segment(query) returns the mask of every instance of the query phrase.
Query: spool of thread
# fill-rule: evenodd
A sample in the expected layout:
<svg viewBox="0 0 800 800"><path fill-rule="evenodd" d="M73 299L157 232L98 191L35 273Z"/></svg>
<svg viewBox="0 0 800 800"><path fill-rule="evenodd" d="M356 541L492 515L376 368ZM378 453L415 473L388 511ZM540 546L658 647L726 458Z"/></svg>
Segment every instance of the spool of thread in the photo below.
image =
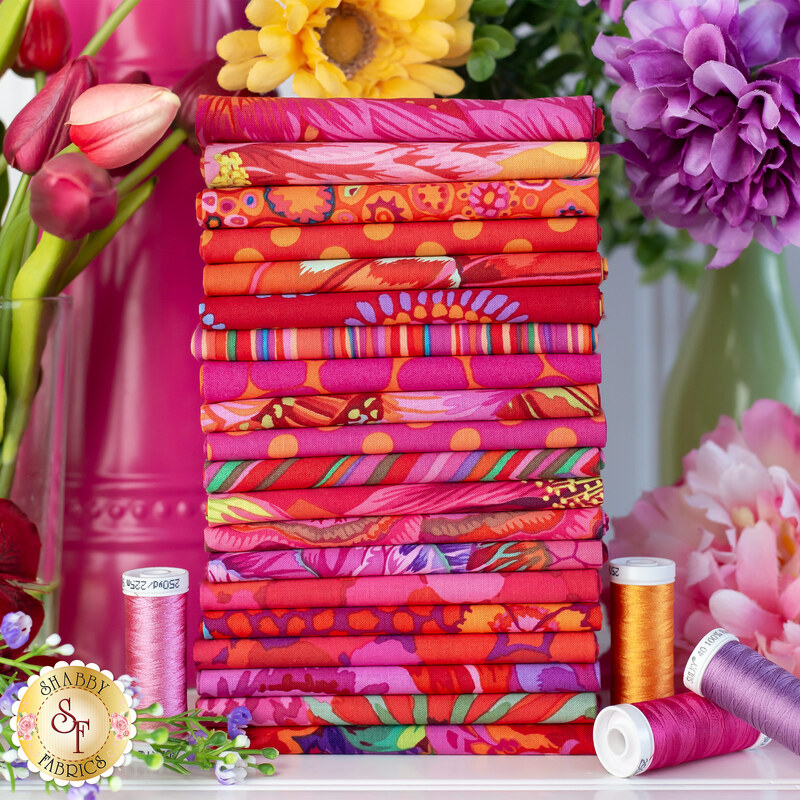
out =
<svg viewBox="0 0 800 800"><path fill-rule="evenodd" d="M711 631L696 647L690 657L684 672L684 683L687 688L733 714L800 756L800 679L762 656L751 648L743 644L732 634L720 627Z"/></svg>
<svg viewBox="0 0 800 800"><path fill-rule="evenodd" d="M613 704L641 702L670 696L674 693L673 620L675 563L667 558L615 558L609 562L611 588L610 597L612 678L611 699Z"/></svg>
<svg viewBox="0 0 800 800"><path fill-rule="evenodd" d="M607 707L600 712L594 724L593 735L596 753L605 770L618 777L628 777L652 770L765 745L771 740L753 727L691 691L676 696L632 704L624 704Z"/></svg>
<svg viewBox="0 0 800 800"><path fill-rule="evenodd" d="M125 625L126 671L136 679L141 695L141 706L147 706L155 702L162 704L165 717L180 713L187 709L186 647L187 643L187 594L189 586L189 575L186 569L168 567L154 567L125 571L122 576L122 589L125 596Z"/></svg>

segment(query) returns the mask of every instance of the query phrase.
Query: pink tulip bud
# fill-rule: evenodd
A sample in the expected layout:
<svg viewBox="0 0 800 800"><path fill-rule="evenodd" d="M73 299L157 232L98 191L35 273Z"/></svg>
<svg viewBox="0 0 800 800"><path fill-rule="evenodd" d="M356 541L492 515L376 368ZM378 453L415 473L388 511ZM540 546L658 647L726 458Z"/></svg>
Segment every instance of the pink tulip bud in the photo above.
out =
<svg viewBox="0 0 800 800"><path fill-rule="evenodd" d="M111 223L117 208L117 195L111 176L80 153L68 153L57 156L46 163L33 178L30 185L31 200L30 209L31 217L40 228L62 239L77 240L91 232L105 227Z"/></svg>
<svg viewBox="0 0 800 800"><path fill-rule="evenodd" d="M204 94L215 95L251 96L250 92L246 90L231 92L221 89L217 81L217 75L220 69L226 62L219 57L215 56L188 73L173 87L173 91L179 96L181 105L175 120L175 125L187 133L187 143L194 152L200 154L200 147L198 143L195 128L195 119L197 111L197 103L199 96Z"/></svg>
<svg viewBox="0 0 800 800"><path fill-rule="evenodd" d="M70 138L93 163L108 169L115 168L132 162L147 152L163 135L174 119L180 105L179 97L166 89L143 84L102 84L87 90L73 104L68 123L70 127Z"/></svg>
<svg viewBox="0 0 800 800"><path fill-rule="evenodd" d="M67 17L58 0L32 0L29 19L25 28L14 69L19 74L29 76L38 70L51 74L64 66L69 56L71 41L70 29Z"/></svg>
<svg viewBox="0 0 800 800"><path fill-rule="evenodd" d="M17 115L10 123L3 142L3 154L9 164L27 174L33 174L39 170L43 163L69 144L69 131L65 124L72 104L85 90L97 83L97 73L93 60L85 55L69 62L47 82L45 86Z"/></svg>

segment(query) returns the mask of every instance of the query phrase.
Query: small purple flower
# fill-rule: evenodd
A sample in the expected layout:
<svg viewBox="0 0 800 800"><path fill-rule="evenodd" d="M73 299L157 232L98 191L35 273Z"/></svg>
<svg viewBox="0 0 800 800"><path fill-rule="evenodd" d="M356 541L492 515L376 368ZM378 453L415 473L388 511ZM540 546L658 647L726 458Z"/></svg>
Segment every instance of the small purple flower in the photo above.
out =
<svg viewBox="0 0 800 800"><path fill-rule="evenodd" d="M634 0L624 12L630 38L599 36L593 51L605 64L606 76L620 85L610 107L614 124L627 141L610 149L624 157L634 199L646 216L688 231L697 242L716 246L717 252L709 266L728 266L754 240L776 252L791 243L800 243L800 59L791 59L761 68L754 75L750 70L777 57L786 11L773 0L764 0L741 16L737 0Z"/></svg>
<svg viewBox="0 0 800 800"><path fill-rule="evenodd" d="M215 764L215 775L219 783L223 785L235 785L244 783L247 775L247 769L245 761L238 755L235 763L229 766L219 759Z"/></svg>
<svg viewBox="0 0 800 800"><path fill-rule="evenodd" d="M614 22L618 22L622 14L624 0L597 0L598 6L610 16ZM576 0L580 6L586 6L593 0Z"/></svg>
<svg viewBox="0 0 800 800"><path fill-rule="evenodd" d="M0 714L10 717L13 713L12 709L13 705L18 699L18 691L23 687L27 686L27 683L23 682L17 682L10 684L0 698Z"/></svg>
<svg viewBox="0 0 800 800"><path fill-rule="evenodd" d="M0 623L0 634L8 646L13 650L20 648L28 642L33 624L32 618L28 615L19 611L7 613L2 619Z"/></svg>
<svg viewBox="0 0 800 800"><path fill-rule="evenodd" d="M69 789L67 793L67 800L95 800L99 797L100 791L99 787L97 785L85 784L83 786L77 787L74 786Z"/></svg>
<svg viewBox="0 0 800 800"><path fill-rule="evenodd" d="M252 714L249 709L243 706L237 706L228 713L227 718L227 726L230 739L234 739L240 735L245 735L245 728L252 720Z"/></svg>

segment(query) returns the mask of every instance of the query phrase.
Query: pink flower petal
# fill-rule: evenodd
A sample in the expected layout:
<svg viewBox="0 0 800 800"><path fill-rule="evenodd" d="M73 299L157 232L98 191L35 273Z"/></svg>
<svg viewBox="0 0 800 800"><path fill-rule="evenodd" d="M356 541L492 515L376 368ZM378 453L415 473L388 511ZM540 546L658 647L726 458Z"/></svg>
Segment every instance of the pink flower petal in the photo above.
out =
<svg viewBox="0 0 800 800"><path fill-rule="evenodd" d="M757 631L767 638L775 638L781 635L782 627L782 622L779 615L766 611L751 599L741 592L728 589L723 589L714 593L709 600L709 610L718 624L737 636L753 639Z"/></svg>
<svg viewBox="0 0 800 800"><path fill-rule="evenodd" d="M778 585L778 567L777 550L774 531L766 522L758 521L755 526L743 530L739 537L736 549L736 578L738 589L767 611L776 612L779 608Z"/></svg>

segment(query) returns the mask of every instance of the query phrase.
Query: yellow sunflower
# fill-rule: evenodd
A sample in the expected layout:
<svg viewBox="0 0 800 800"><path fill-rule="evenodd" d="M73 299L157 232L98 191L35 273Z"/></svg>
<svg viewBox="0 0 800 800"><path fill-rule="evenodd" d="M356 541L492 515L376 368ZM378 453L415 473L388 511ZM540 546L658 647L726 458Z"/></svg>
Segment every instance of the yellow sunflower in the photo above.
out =
<svg viewBox="0 0 800 800"><path fill-rule="evenodd" d="M473 0L280 0L249 0L246 17L260 30L238 30L224 36L217 44L218 54L227 62L218 75L220 87L232 91L246 88L255 93L269 92L293 75L293 90L297 95L307 97L367 97L372 98L448 96L458 93L463 87L463 81L456 73L434 62L446 60L449 66L464 61L472 44L473 25L467 17Z"/></svg>

